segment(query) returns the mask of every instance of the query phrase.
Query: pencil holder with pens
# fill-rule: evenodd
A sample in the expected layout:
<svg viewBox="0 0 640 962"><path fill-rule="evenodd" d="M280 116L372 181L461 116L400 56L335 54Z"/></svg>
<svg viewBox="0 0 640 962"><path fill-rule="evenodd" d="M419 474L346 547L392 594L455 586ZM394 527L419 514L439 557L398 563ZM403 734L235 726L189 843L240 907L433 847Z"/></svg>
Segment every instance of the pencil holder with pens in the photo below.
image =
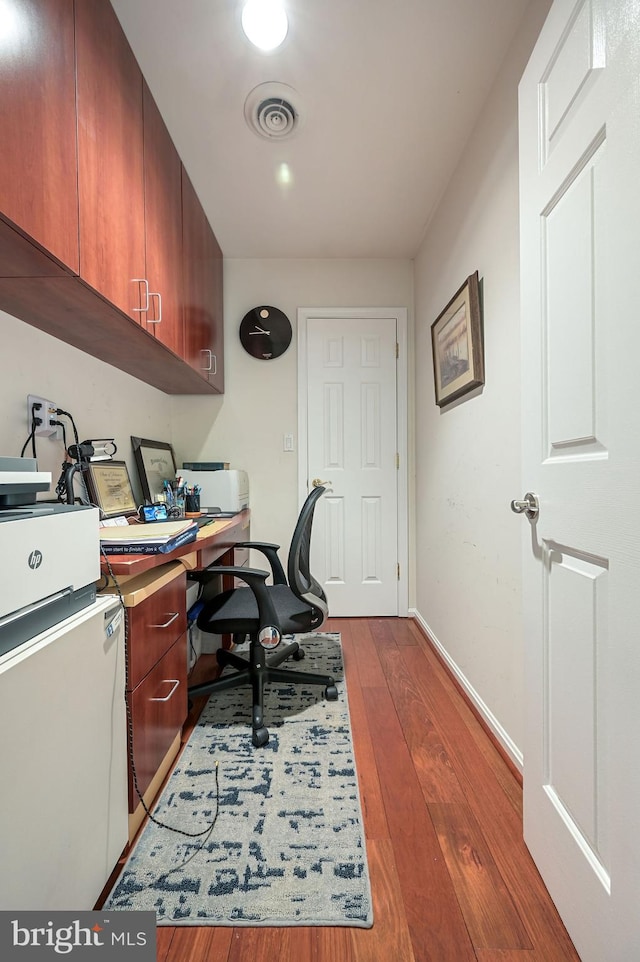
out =
<svg viewBox="0 0 640 962"><path fill-rule="evenodd" d="M194 494L187 493L185 496L185 516L199 515L201 513L200 504L200 494Z"/></svg>

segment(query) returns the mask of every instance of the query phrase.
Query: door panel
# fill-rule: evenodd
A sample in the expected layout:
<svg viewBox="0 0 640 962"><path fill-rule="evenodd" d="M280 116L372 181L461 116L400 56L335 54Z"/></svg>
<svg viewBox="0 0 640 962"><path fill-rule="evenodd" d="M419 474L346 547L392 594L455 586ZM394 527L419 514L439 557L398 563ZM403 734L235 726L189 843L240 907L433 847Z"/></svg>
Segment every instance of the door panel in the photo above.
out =
<svg viewBox="0 0 640 962"><path fill-rule="evenodd" d="M184 347L184 359L196 370L221 394L224 390L224 336L223 313L223 259L221 250L186 171L182 167L183 234Z"/></svg>
<svg viewBox="0 0 640 962"><path fill-rule="evenodd" d="M547 708L545 720L545 780L549 797L579 844L592 851L599 861L604 875L609 874L606 856L600 841L605 828L604 755L599 749L598 734L606 720L606 706L603 702L600 681L604 662L607 615L607 565L603 560L587 559L558 546L549 549L546 576L547 606L545 696Z"/></svg>
<svg viewBox="0 0 640 962"><path fill-rule="evenodd" d="M145 208L145 238L146 272L150 294L150 306L148 311L141 315L141 321L149 332L180 357L184 357L184 318L182 264L182 166L179 156L147 85L143 82Z"/></svg>
<svg viewBox="0 0 640 962"><path fill-rule="evenodd" d="M312 549L312 569L325 588L332 616L393 615L398 614L398 521L396 409L396 321L392 318L311 318L307 326L308 422L308 480L318 477L330 483L326 494L317 506Z"/></svg>
<svg viewBox="0 0 640 962"><path fill-rule="evenodd" d="M640 617L640 521L635 505L640 458L640 409L634 394L640 338L635 321L635 276L640 259L638 170L640 165L639 9L626 0L555 0L520 86L520 143L523 431L523 490L536 492L541 507L536 520L525 525L523 548L526 694L524 836L583 962L624 962L640 956L640 924L634 902L640 889L640 849L636 815L640 807L640 779L631 758L640 735L640 654L634 642Z"/></svg>
<svg viewBox="0 0 640 962"><path fill-rule="evenodd" d="M600 271L601 253L597 239L601 230L600 215L606 156L604 139L599 134L596 142L580 160L543 216L542 224L543 262L542 297L546 301L545 360L548 381L547 404L548 457L578 454L589 456L602 447L597 438L596 420L601 422L604 399L596 390L600 373L600 364L596 348L596 328L600 315L596 298L596 271Z"/></svg>
<svg viewBox="0 0 640 962"><path fill-rule="evenodd" d="M73 0L12 0L2 4L2 20L0 68L0 127L3 143L0 153L0 212L72 273L78 274L78 197L76 173L76 132ZM2 229L0 236L0 269L3 276L56 276L64 272L49 258Z"/></svg>
<svg viewBox="0 0 640 962"><path fill-rule="evenodd" d="M144 201L142 75L110 3L85 0L75 5L77 73L79 224L80 236L80 274L83 280L136 322L140 324L144 306L143 285L137 280L146 278Z"/></svg>

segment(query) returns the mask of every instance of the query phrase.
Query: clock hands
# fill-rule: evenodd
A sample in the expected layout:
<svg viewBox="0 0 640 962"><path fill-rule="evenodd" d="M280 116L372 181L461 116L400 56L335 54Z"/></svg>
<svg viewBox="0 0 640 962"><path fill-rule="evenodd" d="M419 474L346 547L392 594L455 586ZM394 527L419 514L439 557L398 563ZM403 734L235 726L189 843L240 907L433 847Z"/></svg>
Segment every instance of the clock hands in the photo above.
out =
<svg viewBox="0 0 640 962"><path fill-rule="evenodd" d="M249 332L247 332L251 335L259 334L266 335L270 335L271 332L263 329L256 324L255 326L256 328L257 329Z"/></svg>

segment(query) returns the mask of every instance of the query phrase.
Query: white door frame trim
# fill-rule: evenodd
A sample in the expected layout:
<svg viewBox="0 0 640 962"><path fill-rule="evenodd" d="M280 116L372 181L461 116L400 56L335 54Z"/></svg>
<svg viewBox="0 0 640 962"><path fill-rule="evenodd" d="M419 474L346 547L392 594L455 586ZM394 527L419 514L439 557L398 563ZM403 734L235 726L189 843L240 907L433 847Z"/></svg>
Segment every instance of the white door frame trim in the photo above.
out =
<svg viewBox="0 0 640 962"><path fill-rule="evenodd" d="M397 520L398 542L397 547L400 576L398 582L398 617L408 617L408 564L409 560L408 547L408 365L407 348L408 314L407 308L398 307L380 308L298 308L297 315L298 403L298 481L299 503L302 504L308 492L307 476L308 452L307 421L307 403L308 381L306 364L307 346L307 324L310 319L319 318L344 319L391 318L397 322L398 348L397 372L396 427L399 460L398 475L398 516Z"/></svg>

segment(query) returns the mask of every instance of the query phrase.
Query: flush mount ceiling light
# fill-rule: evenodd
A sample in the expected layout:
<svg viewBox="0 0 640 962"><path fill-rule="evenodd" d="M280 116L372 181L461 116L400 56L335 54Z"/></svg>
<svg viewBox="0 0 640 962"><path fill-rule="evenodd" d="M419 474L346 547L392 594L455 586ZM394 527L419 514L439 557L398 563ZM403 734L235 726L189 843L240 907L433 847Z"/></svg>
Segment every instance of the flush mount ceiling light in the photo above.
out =
<svg viewBox="0 0 640 962"><path fill-rule="evenodd" d="M290 136L298 129L300 122L300 112L297 103L298 95L294 89L285 84L273 82L268 82L259 85L252 90L245 101L244 112L246 121L252 130L260 136L265 138L282 140Z"/></svg>
<svg viewBox="0 0 640 962"><path fill-rule="evenodd" d="M268 51L277 48L285 39L288 29L288 19L281 0L247 0L242 11L242 27L248 39L261 50Z"/></svg>

